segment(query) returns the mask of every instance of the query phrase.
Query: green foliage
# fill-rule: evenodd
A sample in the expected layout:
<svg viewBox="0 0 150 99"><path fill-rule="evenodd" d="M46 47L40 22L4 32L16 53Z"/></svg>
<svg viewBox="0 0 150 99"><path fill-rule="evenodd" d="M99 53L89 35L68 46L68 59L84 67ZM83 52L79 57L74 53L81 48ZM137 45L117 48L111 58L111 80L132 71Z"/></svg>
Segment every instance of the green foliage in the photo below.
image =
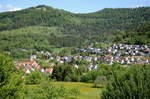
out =
<svg viewBox="0 0 150 99"><path fill-rule="evenodd" d="M0 13L0 46L0 50L9 51L13 48L17 49L18 48L31 49L42 50L51 51L51 47L53 46L58 47L70 47L83 46L87 44L88 42L103 41L107 41L105 40L111 41L113 40L112 35L108 36L108 34L112 34L116 33L117 30L122 31L131 29L135 28L140 24L150 21L149 15L150 9L149 7L136 8L132 9L127 8L113 9L104 9L100 11L94 13L86 14L76 14L61 10L56 9L43 5L35 7L19 11L14 12L10 12ZM135 40L127 39L127 42L131 40L131 43L137 43L139 42L135 41L140 38L137 36L136 40ZM121 38L120 35L117 36L118 40L122 40L122 37ZM23 53L23 57L26 57L25 52L21 52L19 53ZM150 43L142 39L144 43ZM62 51L62 53L66 53L66 51ZM16 56L12 56L15 57L19 57L20 55ZM142 36L143 39L146 36Z"/></svg>
<svg viewBox="0 0 150 99"><path fill-rule="evenodd" d="M94 87L97 87L97 84L101 84L102 85L106 84L106 82L107 80L105 76L99 76L95 79L94 83Z"/></svg>
<svg viewBox="0 0 150 99"><path fill-rule="evenodd" d="M150 22L147 22L143 24L139 26L139 27L129 31L121 31L117 33L115 38L114 41L117 42L118 42L130 44L136 45L134 44L142 45L146 44L149 45L150 43Z"/></svg>
<svg viewBox="0 0 150 99"><path fill-rule="evenodd" d="M113 32L114 29L128 29L134 27L135 27L139 24L149 20L149 7L136 8L132 9L128 8L116 9L103 9L102 11L94 12L96 13L84 14L78 14L70 13L66 11L56 9L43 5L41 6L39 6L23 10L22 11L10 12L1 13L0 16L1 21L0 19L1 26L0 30L4 30L18 28L29 26L37 25L48 26L57 26L63 28L62 31L65 33L73 34L76 33L80 33L82 34L83 32L88 33L91 35L91 33L104 33Z"/></svg>
<svg viewBox="0 0 150 99"><path fill-rule="evenodd" d="M48 68L52 67L48 64L49 63L44 61L44 60L39 60L38 62L41 67L45 69Z"/></svg>
<svg viewBox="0 0 150 99"><path fill-rule="evenodd" d="M0 76L1 74L0 79L0 86L2 86L6 84L7 83L8 83L9 78L14 69L12 60L9 58L1 54L0 55ZM10 72L9 73L9 71L10 71Z"/></svg>
<svg viewBox="0 0 150 99"><path fill-rule="evenodd" d="M70 55L71 54L71 50L73 49L69 48L63 48L59 53L59 55Z"/></svg>
<svg viewBox="0 0 150 99"><path fill-rule="evenodd" d="M104 76L108 79L106 80L110 80L114 75L120 74L126 70L126 68L125 68L121 65L117 63L113 63L115 64L109 65L102 64L98 67L99 69L100 75Z"/></svg>
<svg viewBox="0 0 150 99"><path fill-rule="evenodd" d="M89 83L75 82L52 82L52 84L58 87L59 86L64 86L65 88L70 90L69 93L72 93L72 91L77 93L79 95L74 95L72 96L71 94L71 97L67 98L64 99L99 99L100 98L99 95L101 92L99 91L102 91L102 88L95 88L91 87L93 86L93 83ZM79 92L76 92L77 91Z"/></svg>
<svg viewBox="0 0 150 99"><path fill-rule="evenodd" d="M76 59L75 64L80 65L88 65L90 63L88 61L84 60L77 60Z"/></svg>
<svg viewBox="0 0 150 99"><path fill-rule="evenodd" d="M61 65L55 66L53 70L52 77L52 78L57 80L58 81L71 81L75 82L76 81L80 81L80 75L78 71L77 73L78 69L68 64L62 65L64 64Z"/></svg>
<svg viewBox="0 0 150 99"><path fill-rule="evenodd" d="M9 82L3 86L1 87L0 92L0 98L3 99L22 99L24 95L24 84L22 80L21 82L20 76L17 74L13 73L9 79Z"/></svg>
<svg viewBox="0 0 150 99"><path fill-rule="evenodd" d="M82 82L94 82L94 81L97 77L97 76L101 75L99 74L101 73L96 70L91 70L93 71L90 71L84 74L81 79Z"/></svg>
<svg viewBox="0 0 150 99"><path fill-rule="evenodd" d="M114 74L114 75L107 85L106 88L107 89L103 92L102 97L104 99L121 99L119 98L124 99L149 99L150 95L150 79L149 81L150 77L150 66L148 65L144 66L135 66L129 67L126 71L119 74Z"/></svg>
<svg viewBox="0 0 150 99"><path fill-rule="evenodd" d="M15 49L11 51L11 55L9 55L15 59L29 59L29 58L31 54L29 51L25 51L15 50Z"/></svg>
<svg viewBox="0 0 150 99"><path fill-rule="evenodd" d="M98 78L102 76L102 77L106 77L107 80L110 80L111 79L113 75L118 74L119 74L125 70L124 66L123 68L122 65L120 65L116 63L112 64L114 65L109 65L101 64L98 66L98 70L93 70L86 72L85 73L82 77L81 75L81 81L84 82L93 82Z"/></svg>
<svg viewBox="0 0 150 99"><path fill-rule="evenodd" d="M62 86L58 87L59 86L55 86L50 83L46 82L41 83L38 87L32 88L27 88L26 92L26 96L23 98L28 99L57 99L61 98L68 99L69 96L76 96L80 94L80 92L76 89L67 89Z"/></svg>
<svg viewBox="0 0 150 99"><path fill-rule="evenodd" d="M26 82L26 84L39 84L45 79L44 75L40 72L39 71L35 71L27 75Z"/></svg>
<svg viewBox="0 0 150 99"><path fill-rule="evenodd" d="M56 88L56 87L51 85L51 84L46 83L42 83L39 87L38 85L38 88L31 88L33 89L29 88L28 89L27 91L26 89L26 99L58 99L58 97L62 97L61 96L66 94L61 94L65 92L66 91L62 88Z"/></svg>
<svg viewBox="0 0 150 99"><path fill-rule="evenodd" d="M105 50L112 45L110 42L109 43L105 43L95 44L94 47L96 48L100 48L104 50ZM114 36L109 36L112 37ZM106 41L107 41L107 40L106 39Z"/></svg>
<svg viewBox="0 0 150 99"><path fill-rule="evenodd" d="M15 70L12 60L8 57L1 54L0 55L0 99L18 99L22 98L24 94L23 92L24 88L23 89L23 84L20 78L21 78L19 72L15 72Z"/></svg>
<svg viewBox="0 0 150 99"><path fill-rule="evenodd" d="M118 74L126 70L125 69L122 65L116 63L112 65L108 65L100 64L102 65L98 66L98 70L94 70L88 71L86 65L87 67L87 62L85 61L78 61L79 64L77 65L79 66L78 69L73 66L71 65L73 64L64 64L58 65L54 67L54 70L52 74L52 78L57 80L58 81L74 81L89 82L93 82L98 78L102 76L102 77L106 77L107 80L111 79L113 75Z"/></svg>

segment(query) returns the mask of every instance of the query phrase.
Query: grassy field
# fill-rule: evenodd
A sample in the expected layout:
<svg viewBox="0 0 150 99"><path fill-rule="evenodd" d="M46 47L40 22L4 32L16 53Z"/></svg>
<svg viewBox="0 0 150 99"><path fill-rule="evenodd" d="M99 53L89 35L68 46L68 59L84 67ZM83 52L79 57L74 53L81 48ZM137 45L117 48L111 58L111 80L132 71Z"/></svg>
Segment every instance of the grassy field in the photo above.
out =
<svg viewBox="0 0 150 99"><path fill-rule="evenodd" d="M69 89L73 88L77 88L80 92L81 94L80 95L76 97L71 97L74 99L100 99L100 95L102 90L102 88L95 88L91 87L94 85L92 83L88 83L74 82L52 82L52 84L59 86L64 86L65 88L69 88Z"/></svg>

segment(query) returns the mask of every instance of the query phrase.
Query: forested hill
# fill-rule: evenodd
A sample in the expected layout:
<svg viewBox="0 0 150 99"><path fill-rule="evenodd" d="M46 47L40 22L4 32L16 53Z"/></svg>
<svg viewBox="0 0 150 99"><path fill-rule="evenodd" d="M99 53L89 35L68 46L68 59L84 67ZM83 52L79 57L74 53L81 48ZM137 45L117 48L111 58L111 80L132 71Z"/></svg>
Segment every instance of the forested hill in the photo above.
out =
<svg viewBox="0 0 150 99"><path fill-rule="evenodd" d="M126 31L118 31L115 35L114 42L122 43L129 44L143 45L147 44L145 45L150 45L150 22L147 22L134 29Z"/></svg>
<svg viewBox="0 0 150 99"><path fill-rule="evenodd" d="M122 37L126 38L125 39L128 44L128 39L132 37L130 37L126 36L126 37L122 36L126 33L120 34L118 34L118 31L127 31L136 28L142 24L146 22L150 22L150 7L132 8L121 8L111 9L111 8L98 11L94 13L82 14L77 14L69 12L63 10L55 9L51 7L43 5L35 7L34 7L22 10L21 11L9 12L0 13L0 51L9 51L14 54L12 55L17 55L16 52L21 48L30 50L34 49L39 50L51 50L52 47L74 47L86 45L90 42L98 41L99 42L114 39L112 35L112 34L117 34L115 40L122 39ZM143 44L147 44L148 42L147 41ZM124 41L122 40L118 40L122 42ZM145 35L145 33L143 37L144 39ZM147 35L146 33L146 37L148 37Z"/></svg>
<svg viewBox="0 0 150 99"><path fill-rule="evenodd" d="M70 34L73 33L78 34L76 33L84 34L91 33L89 34L109 33L113 33L114 31L119 29L120 30L130 29L138 26L139 25L148 21L150 21L150 7L132 8L127 8L105 9L99 11L94 13L84 14L76 14L68 12L63 10L55 9L51 7L43 5L41 5L39 6L30 8L19 11L14 12L10 12L0 13L0 29L1 31L4 30L16 29L28 26L55 26L60 28L63 32L64 33Z"/></svg>

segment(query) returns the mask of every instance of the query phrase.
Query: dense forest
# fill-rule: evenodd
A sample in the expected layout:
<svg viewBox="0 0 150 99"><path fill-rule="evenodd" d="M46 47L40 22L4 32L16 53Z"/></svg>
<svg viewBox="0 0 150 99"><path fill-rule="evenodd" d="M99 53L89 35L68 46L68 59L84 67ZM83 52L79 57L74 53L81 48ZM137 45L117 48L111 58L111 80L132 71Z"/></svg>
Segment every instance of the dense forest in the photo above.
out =
<svg viewBox="0 0 150 99"><path fill-rule="evenodd" d="M90 42L99 42L108 41L113 42L120 41L124 43L128 43L135 44L141 42L138 44L149 44L149 41L139 41L139 36L143 35L142 38L148 38L145 40L149 40L149 30L145 31L141 30L134 30L138 27L144 24L150 25L145 22L150 22L150 7L130 8L119 8L113 9L109 8L98 11L94 13L81 14L77 14L69 12L63 10L55 9L51 7L43 5L29 8L20 11L0 13L0 50L5 51L18 52L18 49L37 50L42 50L51 51L51 48L56 47L74 47L87 45ZM135 40L131 40L132 35L139 35Z"/></svg>
<svg viewBox="0 0 150 99"><path fill-rule="evenodd" d="M46 6L42 5L42 6L33 7L28 9L25 9L21 11L13 12L9 12L1 13L0 16L0 30L7 30L20 28L28 26L47 26L51 27L52 26L59 27L59 28L63 33L70 34L82 34L88 33L94 35L92 34L107 33L111 33L116 30L120 30L131 29L145 22L150 21L150 8L148 7L134 8L128 8L108 9L104 9L100 11L94 13L86 14L76 14L68 12L61 10L56 9Z"/></svg>
<svg viewBox="0 0 150 99"><path fill-rule="evenodd" d="M119 44L119 42L129 44L144 45L145 44L149 45L150 43L150 22L147 22L141 25L136 28L130 30L124 31L118 31L115 36L114 38L114 42L118 42Z"/></svg>

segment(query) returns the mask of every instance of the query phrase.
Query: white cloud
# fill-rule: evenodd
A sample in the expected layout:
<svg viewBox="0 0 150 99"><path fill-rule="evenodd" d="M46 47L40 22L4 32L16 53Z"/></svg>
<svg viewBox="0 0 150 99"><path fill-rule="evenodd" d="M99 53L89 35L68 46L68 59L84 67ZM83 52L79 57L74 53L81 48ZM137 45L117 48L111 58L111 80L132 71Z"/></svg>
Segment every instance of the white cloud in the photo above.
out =
<svg viewBox="0 0 150 99"><path fill-rule="evenodd" d="M0 12L13 11L17 11L22 9L11 5L0 5Z"/></svg>

